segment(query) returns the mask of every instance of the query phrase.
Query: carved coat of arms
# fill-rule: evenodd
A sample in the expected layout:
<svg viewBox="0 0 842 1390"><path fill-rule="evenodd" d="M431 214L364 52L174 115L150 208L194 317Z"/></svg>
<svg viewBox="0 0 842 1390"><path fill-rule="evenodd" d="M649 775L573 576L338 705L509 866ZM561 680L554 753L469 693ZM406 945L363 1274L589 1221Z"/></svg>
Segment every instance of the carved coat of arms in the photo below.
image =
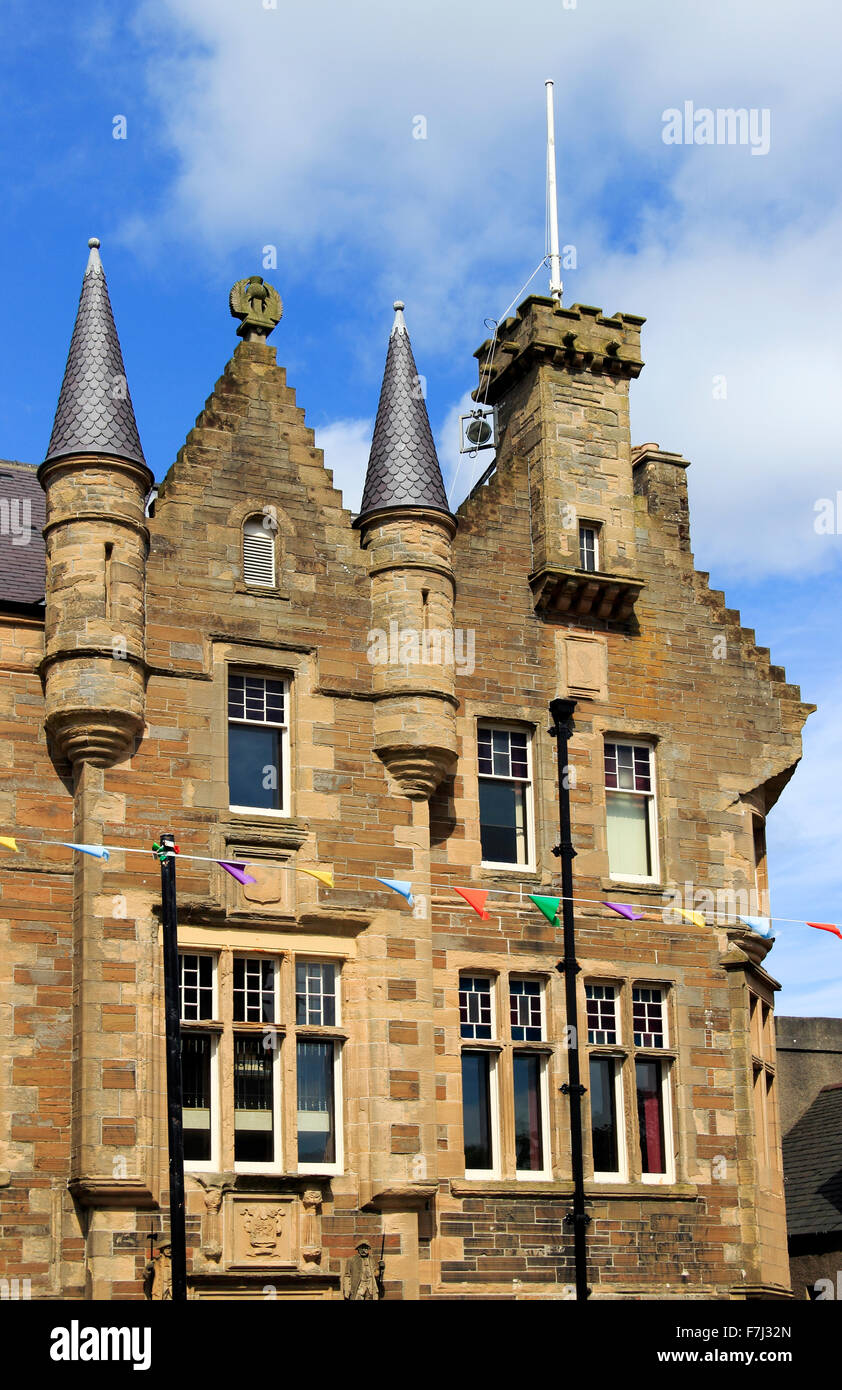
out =
<svg viewBox="0 0 842 1390"><path fill-rule="evenodd" d="M246 1254L253 1258L275 1255L278 1251L284 1214L283 1208L256 1210L250 1207L241 1208L240 1215L243 1227L247 1235L250 1248Z"/></svg>

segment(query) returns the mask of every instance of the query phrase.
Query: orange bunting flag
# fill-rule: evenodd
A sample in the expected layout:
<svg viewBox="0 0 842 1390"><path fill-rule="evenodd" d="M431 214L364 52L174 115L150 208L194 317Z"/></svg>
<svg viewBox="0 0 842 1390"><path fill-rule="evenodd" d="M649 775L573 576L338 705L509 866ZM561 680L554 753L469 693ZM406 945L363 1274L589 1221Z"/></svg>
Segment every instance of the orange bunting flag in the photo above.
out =
<svg viewBox="0 0 842 1390"><path fill-rule="evenodd" d="M16 853L19 853L15 838L10 837L0 837L0 845L1 845Z"/></svg>
<svg viewBox="0 0 842 1390"><path fill-rule="evenodd" d="M836 935L842 940L842 931L834 924L812 922L808 922L805 924L811 927L829 932Z"/></svg>
<svg viewBox="0 0 842 1390"><path fill-rule="evenodd" d="M489 895L488 890L483 890L463 889L456 886L455 891L472 907L482 920L489 920L489 914L485 909L485 903Z"/></svg>
<svg viewBox="0 0 842 1390"><path fill-rule="evenodd" d="M675 907L669 909L675 912L684 918L688 920L698 927L702 928L706 927L706 922L703 914L696 912L690 911Z"/></svg>
<svg viewBox="0 0 842 1390"><path fill-rule="evenodd" d="M296 866L298 872L303 873L315 879L331 888L334 888L334 880L332 871L326 871L307 868L300 865Z"/></svg>

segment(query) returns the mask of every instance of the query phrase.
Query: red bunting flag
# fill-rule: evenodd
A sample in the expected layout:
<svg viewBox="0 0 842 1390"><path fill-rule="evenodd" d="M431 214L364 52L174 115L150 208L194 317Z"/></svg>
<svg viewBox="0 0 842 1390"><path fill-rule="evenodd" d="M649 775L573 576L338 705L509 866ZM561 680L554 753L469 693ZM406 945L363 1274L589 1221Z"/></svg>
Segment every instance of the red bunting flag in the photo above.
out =
<svg viewBox="0 0 842 1390"><path fill-rule="evenodd" d="M827 931L842 939L842 933L836 925L823 923L811 922L806 922L807 925L814 928Z"/></svg>
<svg viewBox="0 0 842 1390"><path fill-rule="evenodd" d="M489 895L489 890L483 890L465 889L456 887L455 891L472 907L482 920L489 920L489 914L485 909L485 903Z"/></svg>

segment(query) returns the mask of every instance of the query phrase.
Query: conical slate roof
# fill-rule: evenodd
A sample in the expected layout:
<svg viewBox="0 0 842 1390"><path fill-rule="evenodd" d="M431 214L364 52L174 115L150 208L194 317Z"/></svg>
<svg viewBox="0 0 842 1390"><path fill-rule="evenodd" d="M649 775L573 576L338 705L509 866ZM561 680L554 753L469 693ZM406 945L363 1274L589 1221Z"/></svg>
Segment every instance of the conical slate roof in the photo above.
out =
<svg viewBox="0 0 842 1390"><path fill-rule="evenodd" d="M119 341L113 318L106 281L98 250L99 240L90 238L90 254L83 281L77 314L46 461L77 453L106 454L145 464L128 388Z"/></svg>
<svg viewBox="0 0 842 1390"><path fill-rule="evenodd" d="M450 513L422 391L403 314L404 303L395 301L396 316L390 339L358 524L371 512L390 507L418 506Z"/></svg>

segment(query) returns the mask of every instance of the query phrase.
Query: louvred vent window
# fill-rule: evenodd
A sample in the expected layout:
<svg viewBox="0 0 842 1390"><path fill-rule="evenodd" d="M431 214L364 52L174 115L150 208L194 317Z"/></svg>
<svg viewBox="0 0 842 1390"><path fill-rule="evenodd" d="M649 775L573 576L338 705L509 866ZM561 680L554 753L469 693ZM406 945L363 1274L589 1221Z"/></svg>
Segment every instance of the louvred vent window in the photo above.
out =
<svg viewBox="0 0 842 1390"><path fill-rule="evenodd" d="M276 587L275 559L275 542L273 529L264 526L261 520L254 519L246 522L243 532L243 577L246 585L257 587Z"/></svg>

